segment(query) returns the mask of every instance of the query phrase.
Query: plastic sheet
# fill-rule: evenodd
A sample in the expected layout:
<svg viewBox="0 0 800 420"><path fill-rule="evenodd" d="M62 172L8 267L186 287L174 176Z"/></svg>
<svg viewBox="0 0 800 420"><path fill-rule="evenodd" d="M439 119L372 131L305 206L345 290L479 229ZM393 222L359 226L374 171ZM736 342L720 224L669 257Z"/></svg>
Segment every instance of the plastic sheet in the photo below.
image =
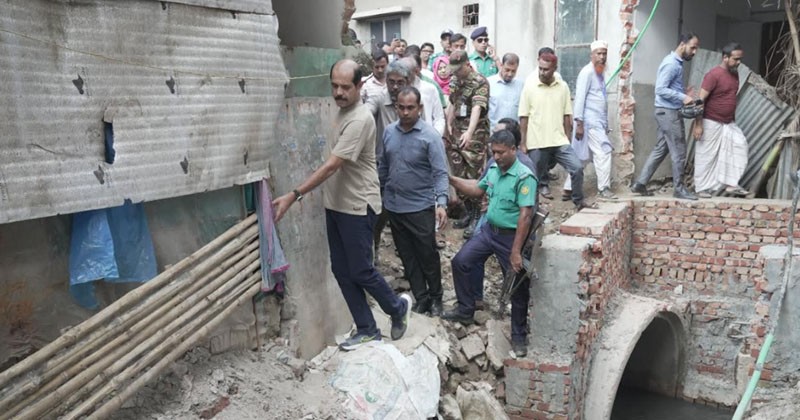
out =
<svg viewBox="0 0 800 420"><path fill-rule="evenodd" d="M99 306L94 293L94 281L103 280L114 282L144 282L156 276L157 272L155 253L143 206L126 201L122 206L73 214L69 262L70 292L80 305L89 309L95 309Z"/></svg>
<svg viewBox="0 0 800 420"><path fill-rule="evenodd" d="M331 380L332 386L348 394L349 398L345 405L356 418L383 420L406 419L424 419L436 417L439 403L440 381L437 356L425 346L418 347L410 356L406 357L393 345L375 342L344 355L337 371Z"/></svg>

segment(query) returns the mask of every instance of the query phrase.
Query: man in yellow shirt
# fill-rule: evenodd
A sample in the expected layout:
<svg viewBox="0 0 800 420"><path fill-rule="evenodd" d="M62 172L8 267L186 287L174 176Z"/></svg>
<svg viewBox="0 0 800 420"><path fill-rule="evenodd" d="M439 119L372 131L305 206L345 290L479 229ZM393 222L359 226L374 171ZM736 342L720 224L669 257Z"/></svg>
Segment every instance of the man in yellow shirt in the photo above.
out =
<svg viewBox="0 0 800 420"><path fill-rule="evenodd" d="M572 125L572 107L568 85L562 80L555 78L558 60L553 53L543 53L538 59L538 72L529 76L524 85L519 105L520 126L523 138L521 145L522 151L527 153L536 166L537 177L541 180L552 159L563 166L570 175L572 184L572 200L578 210L587 206L583 194L583 168L570 144ZM546 181L542 181L539 190L543 196L551 196Z"/></svg>

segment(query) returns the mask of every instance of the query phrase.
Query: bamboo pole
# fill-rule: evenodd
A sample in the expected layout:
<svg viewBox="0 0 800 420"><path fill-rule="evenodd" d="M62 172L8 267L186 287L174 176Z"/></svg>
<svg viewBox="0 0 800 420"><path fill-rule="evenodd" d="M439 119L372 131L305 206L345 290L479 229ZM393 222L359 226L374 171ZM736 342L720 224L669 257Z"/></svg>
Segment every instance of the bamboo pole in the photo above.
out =
<svg viewBox="0 0 800 420"><path fill-rule="evenodd" d="M120 337L128 340L120 340L122 347L117 347L119 343L109 343L96 353L105 359L98 363L82 363L83 366L70 370L70 377L77 375L84 369L107 369L99 375L91 379L88 384L83 385L75 392L68 396L68 400L59 402L61 406L67 408L79 401L85 395L103 383L106 378L120 371L136 357L158 343L159 336L164 336L180 329L185 322L205 309L227 292L253 273L259 267L258 252L254 252L241 263L247 267L236 266L229 269L234 272L234 276L213 282L197 292L197 296L179 305L170 307L169 311L160 322L150 325L142 332L132 337Z"/></svg>
<svg viewBox="0 0 800 420"><path fill-rule="evenodd" d="M90 366L81 366L80 373L71 378L64 375L69 381L47 394L37 401L18 405L14 409L23 409L17 415L26 418L37 418L42 414L56 407L59 403L75 396L72 394L82 394L89 389L83 386L100 374L102 380L109 375L104 375L104 369L113 372L119 371L134 358L171 334L175 327L179 327L198 312L215 303L212 299L218 299L222 292L229 290L228 286L237 284L260 265L260 261L256 260L247 268L251 271L239 273L224 286L205 298L191 310L183 314L170 324L171 328L158 329L152 328L140 333L139 337L146 339L142 342L126 343L126 346L106 355L99 361ZM7 417L3 412L2 419L11 418L14 414ZM175 315L178 313L173 309L169 315ZM134 350L126 353L130 348Z"/></svg>
<svg viewBox="0 0 800 420"><path fill-rule="evenodd" d="M198 301L207 296L228 282L234 282L243 279L242 270L249 266L258 266L254 263L260 255L256 248L259 241L255 241L240 253L249 250L249 254L229 268L210 283L205 284L198 290L189 289L186 297L179 295L130 328L121 332L114 340L107 342L99 349L93 348L88 350L93 352L82 359L75 360L56 375L49 376L50 381L20 402L19 399L12 408L0 416L0 418L11 416L75 377L85 370L103 364L97 362L104 358L109 361L103 365L107 366L124 355L139 343L146 339L148 335L169 324L172 320L176 319L181 311L190 311L195 312L203 308L199 305L195 308ZM88 392L87 387L83 387L77 394Z"/></svg>
<svg viewBox="0 0 800 420"><path fill-rule="evenodd" d="M190 256L174 265L141 286L127 294L82 323L68 331L41 349L10 368L0 373L0 389L5 388L11 380L48 359L66 346L71 345L96 327L104 324L122 310L128 308L166 283L173 277L203 258L220 246L247 229L256 222L257 216L253 214L204 246Z"/></svg>
<svg viewBox="0 0 800 420"><path fill-rule="evenodd" d="M104 419L109 417L142 387L155 378L167 367L175 360L198 342L203 339L218 325L243 303L252 298L260 289L260 284L256 284L247 290L236 302L214 318L170 352L163 357L145 373L124 388L124 390L113 397L88 417L88 420Z"/></svg>
<svg viewBox="0 0 800 420"><path fill-rule="evenodd" d="M159 320L162 315L175 305L198 293L193 287L183 287L181 291L162 304L158 305L145 303L135 308L146 316L132 323L121 322L117 328L103 335L99 335L90 340L77 344L84 348L79 352L74 352L70 355L66 354L56 359L47 365L53 364L53 368L46 367L42 375L41 382L47 381L56 374L75 364L79 359L83 359L85 352L94 348L99 343L108 341L103 339L109 338L114 334L121 333L129 336L141 329L142 325L146 326L155 321ZM219 279L226 276L231 277L227 272L230 268L241 266L243 260L249 258L252 251L258 248L259 242L255 240L227 259L220 262L219 265L206 274L201 279L194 281L190 278L180 279L188 286L206 285L212 279ZM153 306L158 306L155 310L151 311ZM126 312L120 319L128 315ZM240 269L231 273L236 274Z"/></svg>
<svg viewBox="0 0 800 420"><path fill-rule="evenodd" d="M174 346L179 345L178 349L184 348L175 358L184 353L190 346L194 346L198 340L194 339L195 331L209 331L219 323L211 323L218 320L220 322L239 306L240 302L244 299L249 299L260 290L260 281L261 275L260 271L250 277L235 289L222 300L215 302L215 308L194 319L191 323L165 340L155 349L119 374L109 379L108 383L80 405L62 418L67 419L75 419L85 414L98 403L113 393L118 393L126 382L158 360L162 361L176 350ZM153 367L148 372L154 372ZM157 362L156 367L162 362Z"/></svg>
<svg viewBox="0 0 800 420"><path fill-rule="evenodd" d="M214 272L214 265L221 266L227 262L219 258L227 258L238 249L241 253L242 242L251 240L257 236L257 227L253 226L224 246L210 258L187 272L165 288L155 292L146 300L92 333L83 341L42 365L40 377L28 383L44 383L54 377L65 369L73 367L78 360L84 359L86 350L91 350L97 343L108 341L112 335L129 329L132 323L138 322L150 312L153 307L162 307L171 296L186 291L193 294L192 285L196 284L191 280L194 273L200 274L210 268ZM0 413L4 412L13 404L20 406L48 392L68 379L68 377L57 383L49 382L42 388L26 386L12 388L0 401ZM36 392L20 403L20 397L31 392Z"/></svg>
<svg viewBox="0 0 800 420"><path fill-rule="evenodd" d="M795 14L792 8L790 0L784 0L784 8L787 16L787 20L789 25L790 31L794 54L794 58L793 63L788 63L792 65L800 63L800 41L798 38L798 31L795 20L796 19Z"/></svg>

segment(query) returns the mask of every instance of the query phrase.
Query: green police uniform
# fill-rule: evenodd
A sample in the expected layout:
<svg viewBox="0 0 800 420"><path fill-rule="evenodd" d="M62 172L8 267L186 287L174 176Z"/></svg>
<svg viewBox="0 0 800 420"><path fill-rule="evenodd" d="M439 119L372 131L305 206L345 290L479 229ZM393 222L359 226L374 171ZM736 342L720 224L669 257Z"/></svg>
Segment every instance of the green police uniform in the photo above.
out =
<svg viewBox="0 0 800 420"><path fill-rule="evenodd" d="M498 69L495 61L492 57L487 54L485 57L481 57L477 52L474 52L468 56L468 58L473 67L477 71L482 75L487 78L493 75L498 73Z"/></svg>
<svg viewBox="0 0 800 420"><path fill-rule="evenodd" d="M488 113L489 85L485 77L472 70L469 75L462 81L452 77L451 84L450 102L454 105L455 117L453 132L447 142L446 148L451 167L452 175L468 179L479 179L486 161L486 146L490 133ZM471 109L477 105L481 107L479 122L469 143L462 149L459 145L461 136L469 127Z"/></svg>
<svg viewBox="0 0 800 420"><path fill-rule="evenodd" d="M502 173L497 163L493 163L485 177L479 181L478 187L486 191L489 202L487 213L487 221L495 227L507 229L516 229L521 207L531 207L535 205L536 201L537 181L529 169L517 159L506 172Z"/></svg>

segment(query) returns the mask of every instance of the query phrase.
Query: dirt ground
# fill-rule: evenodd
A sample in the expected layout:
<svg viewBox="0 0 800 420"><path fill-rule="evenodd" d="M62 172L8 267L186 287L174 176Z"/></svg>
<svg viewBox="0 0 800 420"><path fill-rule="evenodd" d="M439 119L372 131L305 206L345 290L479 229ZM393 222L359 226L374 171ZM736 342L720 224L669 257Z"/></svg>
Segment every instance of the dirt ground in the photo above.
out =
<svg viewBox="0 0 800 420"><path fill-rule="evenodd" d="M290 419L348 419L349 415L343 407L345 396L332 388L328 383L332 367L314 368L291 356L282 338L275 338L261 347L260 351L237 351L213 356L204 348L194 349L173 365L170 370L137 394L114 417L118 419L156 419L161 420L209 418L234 420L271 418ZM462 232L449 226L439 233L446 246L441 251L445 308L452 307L456 302L451 273L450 260L464 243ZM379 270L397 291L408 291L409 285L402 277L402 265L396 253L388 226L383 235L380 251L381 259ZM485 287L485 302L489 313L496 307L502 275L497 261L492 257L487 264ZM553 188L556 199L549 203L550 215L544 227L546 234L555 232L559 224L576 212L572 203L559 201L560 188ZM561 184L556 180L554 187Z"/></svg>
<svg viewBox="0 0 800 420"><path fill-rule="evenodd" d="M274 338L257 351L239 351L211 356L206 349L198 348L188 353L156 381L150 384L127 403L113 418L120 419L154 419L163 420L186 419L260 419L267 418L319 420L352 418L344 408L345 395L336 391L328 382L336 366L328 366L318 361L303 361L292 357L283 338ZM449 226L438 233L445 246L440 252L442 263L445 310L456 304L450 261L463 244L462 231ZM396 291L408 291L408 282L402 278L402 266L395 250L388 226L381 240L379 269ZM556 233L559 225L576 211L572 203L560 201L564 174L562 170L558 179L550 184L555 200L543 201L550 213L544 227L544 234ZM485 295L486 312L491 315L496 308L502 277L498 262L492 257L486 264ZM586 185L589 201L593 200L596 192L594 179L587 178ZM658 195L672 193L666 187L656 191ZM443 383L445 392L454 385ZM452 326L445 322L451 332ZM506 313L511 309L507 304Z"/></svg>

